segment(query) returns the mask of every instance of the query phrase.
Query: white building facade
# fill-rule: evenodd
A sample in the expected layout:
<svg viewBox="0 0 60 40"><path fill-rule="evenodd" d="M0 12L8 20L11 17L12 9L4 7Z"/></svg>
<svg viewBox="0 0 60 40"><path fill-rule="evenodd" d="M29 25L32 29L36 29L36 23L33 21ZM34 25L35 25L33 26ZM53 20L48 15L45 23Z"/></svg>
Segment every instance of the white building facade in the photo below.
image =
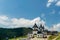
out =
<svg viewBox="0 0 60 40"><path fill-rule="evenodd" d="M45 31L44 26L43 27L41 23L40 27L38 27L35 22L35 25L33 27L33 31L27 35L29 36L28 37L32 38L36 37L40 38L47 37L47 32Z"/></svg>

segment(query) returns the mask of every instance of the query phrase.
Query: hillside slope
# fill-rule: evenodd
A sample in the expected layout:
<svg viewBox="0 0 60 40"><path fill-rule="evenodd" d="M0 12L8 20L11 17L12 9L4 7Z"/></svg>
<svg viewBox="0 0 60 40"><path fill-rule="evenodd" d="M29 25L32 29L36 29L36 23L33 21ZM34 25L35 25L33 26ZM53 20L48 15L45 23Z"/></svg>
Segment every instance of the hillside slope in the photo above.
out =
<svg viewBox="0 0 60 40"><path fill-rule="evenodd" d="M11 29L4 28L0 28L0 40L6 40L7 38L11 38L23 36L29 34L27 33L33 30L30 28L21 28L23 27L19 28Z"/></svg>

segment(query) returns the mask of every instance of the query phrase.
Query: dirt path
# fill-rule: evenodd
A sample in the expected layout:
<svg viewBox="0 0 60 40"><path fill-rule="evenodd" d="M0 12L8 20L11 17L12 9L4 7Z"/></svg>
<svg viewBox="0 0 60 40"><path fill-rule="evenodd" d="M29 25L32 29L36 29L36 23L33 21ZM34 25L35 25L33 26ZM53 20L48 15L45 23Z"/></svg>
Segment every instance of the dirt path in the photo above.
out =
<svg viewBox="0 0 60 40"><path fill-rule="evenodd" d="M56 40L60 35L55 38L52 40Z"/></svg>

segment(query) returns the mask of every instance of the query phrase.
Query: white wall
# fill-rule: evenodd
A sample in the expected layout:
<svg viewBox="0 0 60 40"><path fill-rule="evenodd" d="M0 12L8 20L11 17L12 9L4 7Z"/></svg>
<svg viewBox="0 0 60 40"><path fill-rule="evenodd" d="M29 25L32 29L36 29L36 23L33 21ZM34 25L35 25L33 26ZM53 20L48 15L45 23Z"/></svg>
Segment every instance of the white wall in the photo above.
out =
<svg viewBox="0 0 60 40"><path fill-rule="evenodd" d="M43 35L44 34L37 34L37 37L41 37L42 39Z"/></svg>
<svg viewBox="0 0 60 40"><path fill-rule="evenodd" d="M28 34L28 37L33 37L33 34Z"/></svg>
<svg viewBox="0 0 60 40"><path fill-rule="evenodd" d="M33 34L37 34L38 31L33 31Z"/></svg>

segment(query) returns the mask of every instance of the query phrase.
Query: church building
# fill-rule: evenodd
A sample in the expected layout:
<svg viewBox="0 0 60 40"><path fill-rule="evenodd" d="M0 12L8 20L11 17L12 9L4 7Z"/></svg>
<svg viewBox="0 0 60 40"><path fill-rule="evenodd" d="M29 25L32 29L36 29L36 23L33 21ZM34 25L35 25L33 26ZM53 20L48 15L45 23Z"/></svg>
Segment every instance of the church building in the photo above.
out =
<svg viewBox="0 0 60 40"><path fill-rule="evenodd" d="M45 37L43 38L47 38L47 32L42 24L40 24L39 28L36 23L35 23L33 27L32 26L33 31L30 33L28 33L28 37L32 38L36 37L41 38Z"/></svg>

